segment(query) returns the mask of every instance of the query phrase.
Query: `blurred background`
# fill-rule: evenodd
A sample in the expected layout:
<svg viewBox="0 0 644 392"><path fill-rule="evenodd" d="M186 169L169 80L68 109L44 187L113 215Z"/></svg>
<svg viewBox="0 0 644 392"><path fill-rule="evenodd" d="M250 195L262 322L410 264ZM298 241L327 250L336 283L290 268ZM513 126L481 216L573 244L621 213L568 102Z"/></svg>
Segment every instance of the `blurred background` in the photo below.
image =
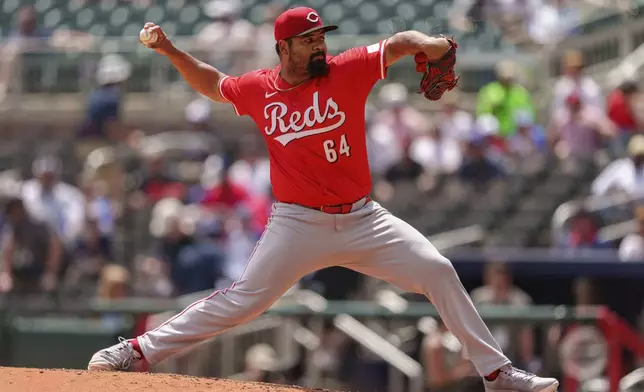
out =
<svg viewBox="0 0 644 392"><path fill-rule="evenodd" d="M84 368L93 351L153 327L209 291L227 286L238 277L267 221L273 201L269 181L269 166L261 134L250 120L191 91L166 60L138 43L138 33L147 20L161 25L176 45L230 75L276 64L272 21L282 10L295 5L315 6L325 21L341 27L326 39L333 54L410 28L432 35L453 35L459 44L457 71L462 86L433 104L416 94L419 78L410 59L395 65L373 92L365 114L375 199L422 232L449 257L500 344L516 365L537 373L560 377L564 391L641 391L643 387L644 209L644 105L641 68L644 62L644 0L313 0L299 4L291 0L0 0L0 216L2 248L0 254L0 364L8 366ZM265 381L359 391L483 391L457 339L446 330L429 302L343 268L330 268L305 277L259 320L202 344L196 350L156 366L153 371Z"/></svg>

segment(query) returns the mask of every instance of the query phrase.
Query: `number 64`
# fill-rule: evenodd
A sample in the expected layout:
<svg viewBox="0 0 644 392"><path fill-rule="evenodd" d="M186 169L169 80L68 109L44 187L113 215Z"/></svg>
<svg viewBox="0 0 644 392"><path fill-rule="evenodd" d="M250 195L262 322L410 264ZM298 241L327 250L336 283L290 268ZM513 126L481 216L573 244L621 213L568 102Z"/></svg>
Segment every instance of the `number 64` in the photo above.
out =
<svg viewBox="0 0 644 392"><path fill-rule="evenodd" d="M330 139L323 142L323 145L327 161L331 163L335 163L338 159L339 155L344 155L350 158L350 147L347 142L346 134L342 134L340 138L339 148L336 152L336 144L334 140Z"/></svg>

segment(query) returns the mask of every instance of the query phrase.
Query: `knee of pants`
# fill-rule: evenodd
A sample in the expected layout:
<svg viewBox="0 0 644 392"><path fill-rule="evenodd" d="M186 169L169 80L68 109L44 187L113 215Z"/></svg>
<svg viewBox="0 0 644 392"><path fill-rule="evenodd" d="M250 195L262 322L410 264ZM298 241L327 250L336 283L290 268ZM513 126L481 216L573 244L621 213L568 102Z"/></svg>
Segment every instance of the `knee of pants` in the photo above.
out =
<svg viewBox="0 0 644 392"><path fill-rule="evenodd" d="M422 254L418 259L416 264L418 265L418 274L414 273L414 276L423 277L424 284L428 286L435 286L437 282L450 282L454 279L458 279L456 272L450 260L440 254L436 255L428 255Z"/></svg>
<svg viewBox="0 0 644 392"><path fill-rule="evenodd" d="M221 306L217 306L220 311L213 311L211 314L215 315L218 319L218 323L223 324L228 327L232 327L249 322L262 314L271 304L266 298L247 298L240 300L236 298L234 300L227 296L222 296L221 300L226 302Z"/></svg>

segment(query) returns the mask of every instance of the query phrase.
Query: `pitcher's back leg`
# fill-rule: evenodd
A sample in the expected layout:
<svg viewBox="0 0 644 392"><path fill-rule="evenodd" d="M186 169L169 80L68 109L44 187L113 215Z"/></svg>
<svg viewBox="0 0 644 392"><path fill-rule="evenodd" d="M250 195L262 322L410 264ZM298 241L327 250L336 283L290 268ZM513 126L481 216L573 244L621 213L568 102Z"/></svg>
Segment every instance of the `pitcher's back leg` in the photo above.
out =
<svg viewBox="0 0 644 392"><path fill-rule="evenodd" d="M144 334L130 343L143 354L144 358L151 364L157 363L196 344L222 333L234 327L248 322L260 315L277 300L302 277L331 263L329 255L332 246L324 240L333 226L322 225L315 221L321 216L314 214L289 215L289 208L276 208L270 222L251 257L241 278L229 289L215 292L208 297L194 303L157 328ZM99 351L92 359L89 368L112 370L120 370L109 363L112 358L118 359L131 353L126 344Z"/></svg>

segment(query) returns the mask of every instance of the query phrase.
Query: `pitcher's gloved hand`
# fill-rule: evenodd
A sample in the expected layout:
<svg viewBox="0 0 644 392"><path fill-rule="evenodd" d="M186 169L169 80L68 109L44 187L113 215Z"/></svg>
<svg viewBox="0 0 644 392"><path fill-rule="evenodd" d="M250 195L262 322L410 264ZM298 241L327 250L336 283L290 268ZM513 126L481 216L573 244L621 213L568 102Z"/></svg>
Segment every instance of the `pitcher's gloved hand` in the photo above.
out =
<svg viewBox="0 0 644 392"><path fill-rule="evenodd" d="M429 61L424 53L419 53L415 55L416 69L418 73L424 73L420 83L420 92L428 99L434 101L439 100L446 91L450 91L456 87L460 77L455 75L454 67L456 63L456 53L457 43L452 39L446 38L450 44L450 47L444 55L439 60Z"/></svg>

